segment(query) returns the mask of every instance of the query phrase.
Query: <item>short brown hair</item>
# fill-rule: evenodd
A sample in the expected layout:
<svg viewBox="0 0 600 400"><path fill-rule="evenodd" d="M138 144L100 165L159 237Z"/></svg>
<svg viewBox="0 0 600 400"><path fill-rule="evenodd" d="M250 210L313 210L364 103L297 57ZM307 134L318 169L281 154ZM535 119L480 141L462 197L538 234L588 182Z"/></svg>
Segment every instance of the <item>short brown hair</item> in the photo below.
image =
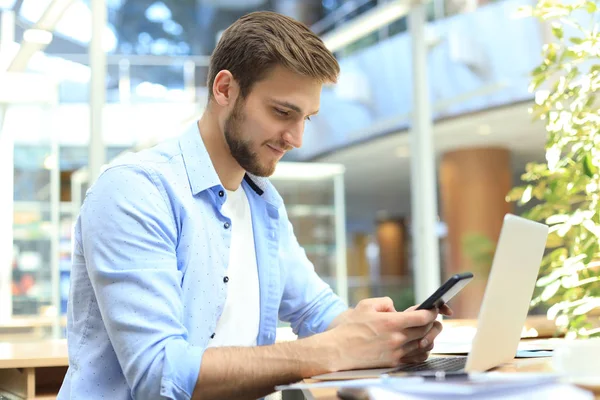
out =
<svg viewBox="0 0 600 400"><path fill-rule="evenodd" d="M322 40L305 25L289 17L273 12L260 11L248 14L240 18L224 31L211 57L208 74L209 99L212 98L212 88L216 75L222 70L229 70L240 86L241 97L245 98L250 92L253 85L262 79L275 66L280 65L298 74L316 79L323 83L336 83L340 68L337 61L331 52L327 49Z"/></svg>

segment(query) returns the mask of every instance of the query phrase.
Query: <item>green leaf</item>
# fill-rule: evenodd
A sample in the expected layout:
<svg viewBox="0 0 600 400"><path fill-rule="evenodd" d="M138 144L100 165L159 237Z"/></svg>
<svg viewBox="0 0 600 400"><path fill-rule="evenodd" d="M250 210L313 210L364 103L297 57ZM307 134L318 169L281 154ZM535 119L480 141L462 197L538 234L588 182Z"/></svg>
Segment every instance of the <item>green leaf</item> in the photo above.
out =
<svg viewBox="0 0 600 400"><path fill-rule="evenodd" d="M591 178L593 178L597 171L597 169L593 164L591 155L589 153L584 156L583 161L583 170L585 175Z"/></svg>
<svg viewBox="0 0 600 400"><path fill-rule="evenodd" d="M547 247L550 248L554 248L564 246L564 239L559 236L556 234L549 234L547 241Z"/></svg>
<svg viewBox="0 0 600 400"><path fill-rule="evenodd" d="M546 224L551 225L557 224L560 223L564 223L568 221L570 217L569 215L561 214L556 214L551 216L546 219Z"/></svg>
<svg viewBox="0 0 600 400"><path fill-rule="evenodd" d="M531 200L533 187L532 185L528 185L526 189L524 191L522 196L521 197L521 201L523 204L527 203Z"/></svg>
<svg viewBox="0 0 600 400"><path fill-rule="evenodd" d="M506 196L505 200L508 202L513 202L519 200L522 196L525 189L525 188L521 186L511 189L510 191Z"/></svg>
<svg viewBox="0 0 600 400"><path fill-rule="evenodd" d="M592 14L596 12L597 8L597 6L595 2L593 1L587 1L586 4L586 9L588 13Z"/></svg>
<svg viewBox="0 0 600 400"><path fill-rule="evenodd" d="M587 313L595 308L600 307L600 299L589 298L588 301L574 309L573 311L573 315L580 315L587 314Z"/></svg>
<svg viewBox="0 0 600 400"><path fill-rule="evenodd" d="M561 39L563 38L563 33L564 35L563 29L561 25L557 23L553 23L552 26L552 32L556 38Z"/></svg>
<svg viewBox="0 0 600 400"><path fill-rule="evenodd" d="M544 290L541 295L542 302L543 301L547 301L551 298L557 293L561 286L561 282L560 280L556 280L548 285Z"/></svg>
<svg viewBox="0 0 600 400"><path fill-rule="evenodd" d="M584 41L584 39L577 37L572 37L568 39L570 40L569 41L574 44L579 45L583 43Z"/></svg>
<svg viewBox="0 0 600 400"><path fill-rule="evenodd" d="M561 63L566 61L575 60L579 58L576 52L570 49L566 49L562 54L560 58L560 61Z"/></svg>
<svg viewBox="0 0 600 400"><path fill-rule="evenodd" d="M593 94L590 94L584 106L584 109L591 109L594 105L596 98L597 97Z"/></svg>
<svg viewBox="0 0 600 400"><path fill-rule="evenodd" d="M551 226L546 245L549 250L543 258L531 306L548 308L548 318L560 318L559 325L573 336L589 336L594 331L587 314L600 305L600 111L596 93L600 92L600 67L597 50L600 40L597 24L592 27L579 22L587 20L582 13L588 13L594 24L600 9L598 0L576 0L572 2L541 0L533 10L533 15L551 23L552 36L542 48L542 63L532 70L529 90L535 93L535 102L529 111L534 121L543 121L546 129L546 163L528 163L521 180L526 183L510 191L506 197L507 201L517 201L519 205L530 203L535 196L536 203L523 212L523 216L538 221L544 221Z"/></svg>
<svg viewBox="0 0 600 400"><path fill-rule="evenodd" d="M559 274L556 270L551 273L545 276L540 277L537 281L536 284L537 287L545 287L557 281L560 277L560 272Z"/></svg>
<svg viewBox="0 0 600 400"><path fill-rule="evenodd" d="M557 58L557 51L556 46L551 46L553 47L549 47L546 53L546 64L552 64L556 62ZM560 34L562 35L562 28Z"/></svg>

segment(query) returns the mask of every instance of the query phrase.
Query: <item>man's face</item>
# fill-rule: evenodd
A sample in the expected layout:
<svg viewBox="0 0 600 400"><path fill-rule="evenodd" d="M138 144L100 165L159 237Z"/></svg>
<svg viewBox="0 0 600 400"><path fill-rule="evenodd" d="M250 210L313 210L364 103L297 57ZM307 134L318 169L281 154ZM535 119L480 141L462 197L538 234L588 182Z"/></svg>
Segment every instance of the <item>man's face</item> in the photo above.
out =
<svg viewBox="0 0 600 400"><path fill-rule="evenodd" d="M305 121L319 110L321 83L313 79L296 74L282 67L275 67L266 78L254 84L246 99L238 98L224 125L224 135L232 155L244 170L254 175L266 177L272 175L278 162L287 151L301 146Z"/></svg>

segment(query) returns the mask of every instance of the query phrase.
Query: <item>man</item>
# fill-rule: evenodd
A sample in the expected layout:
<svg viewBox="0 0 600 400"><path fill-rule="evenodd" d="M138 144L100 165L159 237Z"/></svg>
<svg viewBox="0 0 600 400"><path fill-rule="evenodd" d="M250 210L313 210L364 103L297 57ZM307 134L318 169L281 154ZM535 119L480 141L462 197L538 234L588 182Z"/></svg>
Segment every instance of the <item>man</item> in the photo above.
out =
<svg viewBox="0 0 600 400"><path fill-rule="evenodd" d="M322 83L336 81L340 66L319 38L298 22L275 13L261 12L244 16L224 32L210 60L208 106L197 126L180 138L127 157L109 166L88 192L76 226L68 318L69 369L58 399L76 398L91 399L200 399L257 398L273 391L273 386L332 371L388 366L425 360L442 325L435 321L438 311L416 311L396 312L390 298L364 300L350 311L317 275L296 240L280 196L267 179L285 152L301 146L305 121L318 112ZM288 321L300 340L274 344L277 320Z"/></svg>

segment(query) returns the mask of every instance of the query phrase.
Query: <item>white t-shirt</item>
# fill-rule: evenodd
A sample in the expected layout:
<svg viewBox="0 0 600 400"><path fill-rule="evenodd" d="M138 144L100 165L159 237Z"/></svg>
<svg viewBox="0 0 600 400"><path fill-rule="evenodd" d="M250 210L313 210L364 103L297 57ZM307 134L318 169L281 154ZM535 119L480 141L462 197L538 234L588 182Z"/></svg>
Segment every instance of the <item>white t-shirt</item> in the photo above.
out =
<svg viewBox="0 0 600 400"><path fill-rule="evenodd" d="M231 346L256 346L259 329L260 308L259 297L259 283L250 207L244 190L241 186L235 191L227 191L227 198L222 207L223 214L231 219L231 227L232 231L229 263L226 275L229 279L227 283L227 296L223 312L217 324L215 335L209 342L208 347Z"/></svg>

